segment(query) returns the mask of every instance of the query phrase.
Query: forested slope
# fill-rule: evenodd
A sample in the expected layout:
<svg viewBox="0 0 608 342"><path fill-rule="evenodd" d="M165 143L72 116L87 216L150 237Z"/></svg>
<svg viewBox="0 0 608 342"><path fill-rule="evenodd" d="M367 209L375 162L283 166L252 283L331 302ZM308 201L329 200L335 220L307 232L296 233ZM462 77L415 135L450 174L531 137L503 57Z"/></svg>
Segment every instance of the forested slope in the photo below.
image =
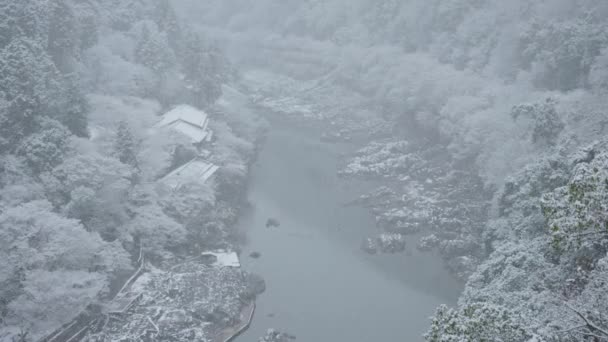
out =
<svg viewBox="0 0 608 342"><path fill-rule="evenodd" d="M237 138L227 122L235 121L214 106L231 74L228 62L217 46L177 17L170 1L141 1L1 0L0 5L0 340L28 340L38 338L72 319L86 307L112 297L131 273L141 246L148 258L158 266L188 251L224 245L229 234L226 224L236 217L229 192L217 190L239 188L246 177L246 163L253 150L252 142ZM176 104L189 104L214 114L213 128L221 135L210 149L216 162L223 166L216 181L177 192L168 191L155 181L197 154L190 142L179 135L153 129L162 113Z"/></svg>
<svg viewBox="0 0 608 342"><path fill-rule="evenodd" d="M302 91L307 100L321 99L320 111L336 107L358 121L381 118L399 128L370 145L349 162L344 172L349 175L375 176L391 180L392 187L371 197L377 199L376 212L383 228L403 234L421 230L429 234L421 243L422 249L438 248L456 274L468 281L458 309L439 308L427 338L431 341L579 341L608 339L605 302L607 229L605 197L608 192L606 154L608 38L607 3L593 0L503 1L454 0L412 1L329 0L323 1L254 1L244 0L199 2L183 0L189 13L196 13L202 25L215 28L229 41L241 62L310 84L322 85L321 91ZM356 100L367 108L347 104Z"/></svg>

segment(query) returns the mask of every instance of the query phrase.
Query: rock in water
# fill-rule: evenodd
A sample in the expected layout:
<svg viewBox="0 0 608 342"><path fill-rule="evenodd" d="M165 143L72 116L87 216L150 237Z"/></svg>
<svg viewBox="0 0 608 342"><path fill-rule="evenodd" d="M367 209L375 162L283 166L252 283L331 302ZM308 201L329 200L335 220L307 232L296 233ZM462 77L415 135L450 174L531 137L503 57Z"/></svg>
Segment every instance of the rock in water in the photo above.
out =
<svg viewBox="0 0 608 342"><path fill-rule="evenodd" d="M362 250L369 254L377 254L378 250L377 240L373 238L367 238L365 239L364 239L361 246Z"/></svg>
<svg viewBox="0 0 608 342"><path fill-rule="evenodd" d="M406 246L406 239L404 235L391 233L382 233L377 239L379 246L383 253L399 253L404 251Z"/></svg>
<svg viewBox="0 0 608 342"><path fill-rule="evenodd" d="M280 225L280 221L274 218L269 218L266 223L266 228L279 227Z"/></svg>
<svg viewBox="0 0 608 342"><path fill-rule="evenodd" d="M391 233L383 233L376 237L372 237L364 239L362 243L362 249L366 252L370 254L385 253L399 253L404 251L406 246L406 240L404 235Z"/></svg>
<svg viewBox="0 0 608 342"><path fill-rule="evenodd" d="M253 251L255 252L252 252L248 255L252 258L257 259L261 257L261 253L259 252Z"/></svg>
<svg viewBox="0 0 608 342"><path fill-rule="evenodd" d="M291 340L295 340L295 336L285 333L280 332L274 329L268 329L265 336L262 337L257 341L262 342L287 342Z"/></svg>

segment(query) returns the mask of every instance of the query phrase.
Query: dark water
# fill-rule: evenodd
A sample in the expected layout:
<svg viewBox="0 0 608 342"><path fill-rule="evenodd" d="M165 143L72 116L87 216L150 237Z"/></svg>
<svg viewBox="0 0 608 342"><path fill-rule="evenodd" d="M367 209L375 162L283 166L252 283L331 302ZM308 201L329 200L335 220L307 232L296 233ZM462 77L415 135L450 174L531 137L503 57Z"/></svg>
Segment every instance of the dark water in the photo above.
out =
<svg viewBox="0 0 608 342"><path fill-rule="evenodd" d="M241 229L247 232L249 242L243 251L242 262L246 269L260 274L266 279L267 291L258 298L256 315L250 328L237 341L254 342L269 328L275 328L294 334L298 341L323 342L421 341L435 307L442 303L453 304L461 287L452 280L435 257L427 255L370 256L359 250L361 239L376 231L367 209L343 205L364 190L367 184L344 181L336 176L337 164L345 148L337 145L321 143L315 131L275 123L253 169L248 198L253 208L245 213L240 222ZM281 223L281 227L269 229L264 226L269 217L277 218ZM261 252L260 259L249 258L248 254L253 251ZM408 248L415 249L413 240Z"/></svg>

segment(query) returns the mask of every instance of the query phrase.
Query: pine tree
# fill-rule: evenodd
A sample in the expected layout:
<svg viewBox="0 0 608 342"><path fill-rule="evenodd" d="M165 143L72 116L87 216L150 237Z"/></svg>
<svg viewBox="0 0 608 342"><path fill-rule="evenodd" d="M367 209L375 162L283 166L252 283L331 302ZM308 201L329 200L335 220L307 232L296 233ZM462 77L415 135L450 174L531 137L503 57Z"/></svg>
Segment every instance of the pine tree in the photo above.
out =
<svg viewBox="0 0 608 342"><path fill-rule="evenodd" d="M164 95L164 89L167 84L168 72L175 64L175 57L172 50L167 43L167 38L165 33L152 30L146 23L142 29L137 44L135 53L136 61L152 70L156 76L156 85L151 95L159 100L163 103L167 102Z"/></svg>
<svg viewBox="0 0 608 342"><path fill-rule="evenodd" d="M73 75L69 75L64 78L65 82L64 92L63 96L64 100L63 109L59 114L57 119L69 129L71 133L80 137L88 137L88 132L87 128L88 124L88 119L87 115L89 110L89 103L79 87L78 82Z"/></svg>
<svg viewBox="0 0 608 342"><path fill-rule="evenodd" d="M62 72L68 72L72 63L72 59L76 57L78 47L77 22L74 14L70 6L66 4L64 0L53 0L50 4L49 11L48 51L56 65Z"/></svg>
<svg viewBox="0 0 608 342"><path fill-rule="evenodd" d="M159 75L164 74L174 64L173 61L174 57L167 43L166 37L162 32L160 33L150 29L149 25L144 25L138 40L135 53L137 62L151 69Z"/></svg>
<svg viewBox="0 0 608 342"><path fill-rule="evenodd" d="M49 171L54 167L61 163L69 148L69 138L70 134L66 128L58 122L52 119L43 117L36 120L37 132L30 135L20 143L17 149L17 153L23 157L34 172L38 174L45 171Z"/></svg>
<svg viewBox="0 0 608 342"><path fill-rule="evenodd" d="M45 1L35 0L22 0L18 1L8 0L0 0L0 48L7 46L14 39L26 37L38 40L44 40L48 31L48 22L47 7Z"/></svg>
<svg viewBox="0 0 608 342"><path fill-rule="evenodd" d="M32 39L23 37L15 39L0 52L0 91L8 105L0 128L0 132L5 141L6 145L0 149L14 147L19 140L35 131L35 118L43 115L54 116L61 106L62 84L60 80L60 74L40 43Z"/></svg>
<svg viewBox="0 0 608 342"><path fill-rule="evenodd" d="M137 156L138 152L139 144L136 140L127 122L121 120L118 124L116 132L115 148L115 152L119 160L124 164L126 164L138 169L138 158Z"/></svg>
<svg viewBox="0 0 608 342"><path fill-rule="evenodd" d="M191 31L187 36L182 54L182 72L184 73L186 81L189 83L193 98L189 102L198 107L205 107L217 100L221 95L221 84L225 81L226 69L225 58L218 47L213 45L207 45L201 36Z"/></svg>
<svg viewBox="0 0 608 342"><path fill-rule="evenodd" d="M154 12L154 20L157 25L160 32L165 32L167 37L169 46L176 52L179 52L182 41L182 33L177 16L173 8L168 0L158 0Z"/></svg>

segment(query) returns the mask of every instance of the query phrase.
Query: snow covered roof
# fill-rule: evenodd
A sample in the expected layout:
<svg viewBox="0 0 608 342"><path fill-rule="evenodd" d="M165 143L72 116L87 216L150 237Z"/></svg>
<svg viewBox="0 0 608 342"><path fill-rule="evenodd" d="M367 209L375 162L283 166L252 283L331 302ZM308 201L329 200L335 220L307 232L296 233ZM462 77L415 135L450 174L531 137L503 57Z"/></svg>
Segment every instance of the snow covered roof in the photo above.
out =
<svg viewBox="0 0 608 342"><path fill-rule="evenodd" d="M210 134L208 128L209 120L208 115L203 111L187 105L180 105L163 115L163 117L157 125L159 127L168 127L185 135L192 139L196 143L202 143Z"/></svg>
<svg viewBox="0 0 608 342"><path fill-rule="evenodd" d="M236 252L234 252L223 250L216 251L203 252L201 256L213 256L217 259L212 266L219 267L240 267L240 261L238 256Z"/></svg>
<svg viewBox="0 0 608 342"><path fill-rule="evenodd" d="M208 115L204 111L200 110L188 105L180 105L163 115L163 118L159 124L161 126L166 126L176 121L182 121L190 124L194 126L202 128L206 128L208 120Z"/></svg>
<svg viewBox="0 0 608 342"><path fill-rule="evenodd" d="M162 182L170 187L174 190L176 190L185 185L191 183L197 183L204 184L219 168L219 167L200 158L196 158L173 171L161 179Z"/></svg>

